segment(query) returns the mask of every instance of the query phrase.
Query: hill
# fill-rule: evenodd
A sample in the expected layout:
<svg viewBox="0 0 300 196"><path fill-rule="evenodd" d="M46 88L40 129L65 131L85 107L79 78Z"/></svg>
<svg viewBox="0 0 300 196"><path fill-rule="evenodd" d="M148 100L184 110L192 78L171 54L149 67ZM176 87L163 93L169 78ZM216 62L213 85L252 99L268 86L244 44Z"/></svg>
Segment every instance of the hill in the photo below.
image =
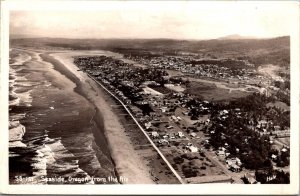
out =
<svg viewBox="0 0 300 196"><path fill-rule="evenodd" d="M10 44L14 46L29 47L56 48L65 48L75 50L93 50L100 49L118 52L125 54L132 54L136 55L143 54L170 55L176 55L184 53L196 55L200 57L210 58L214 59L219 58L235 58L248 60L258 66L264 64L275 64L283 66L289 66L290 60L290 37L284 36L285 37L280 37L268 39L223 39L201 40L185 40L163 39L76 39L54 38L31 38L11 39Z"/></svg>
<svg viewBox="0 0 300 196"><path fill-rule="evenodd" d="M230 35L218 38L220 40L234 40L249 39L258 39L252 36L242 36L237 34L233 34L231 35Z"/></svg>

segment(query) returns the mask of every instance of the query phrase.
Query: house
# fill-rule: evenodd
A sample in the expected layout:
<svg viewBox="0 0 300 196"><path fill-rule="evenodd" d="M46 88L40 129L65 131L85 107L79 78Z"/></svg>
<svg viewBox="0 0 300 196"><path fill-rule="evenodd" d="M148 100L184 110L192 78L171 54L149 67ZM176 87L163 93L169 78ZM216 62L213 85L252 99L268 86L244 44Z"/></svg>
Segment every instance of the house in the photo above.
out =
<svg viewBox="0 0 300 196"><path fill-rule="evenodd" d="M231 165L229 169L234 172L240 172L241 170L240 166L234 164L232 165Z"/></svg>
<svg viewBox="0 0 300 196"><path fill-rule="evenodd" d="M197 147L193 146L193 144L189 142L190 143L186 143L188 144L184 147L187 149L191 152L198 152L199 151Z"/></svg>
<svg viewBox="0 0 300 196"><path fill-rule="evenodd" d="M198 148L194 146L188 146L189 151L192 152L198 152Z"/></svg>
<svg viewBox="0 0 300 196"><path fill-rule="evenodd" d="M280 131L280 126L274 126L274 131Z"/></svg>
<svg viewBox="0 0 300 196"><path fill-rule="evenodd" d="M235 158L227 159L226 162L228 165L229 166L236 165L237 166L241 166L242 164L240 159L236 157Z"/></svg>
<svg viewBox="0 0 300 196"><path fill-rule="evenodd" d="M178 122L178 120L176 116L172 115L171 118L173 121Z"/></svg>
<svg viewBox="0 0 300 196"><path fill-rule="evenodd" d="M225 151L219 150L217 152L218 157L219 156L225 156Z"/></svg>
<svg viewBox="0 0 300 196"><path fill-rule="evenodd" d="M226 115L230 112L227 110L222 110L220 113L220 115Z"/></svg>
<svg viewBox="0 0 300 196"><path fill-rule="evenodd" d="M258 124L257 127L260 128L266 128L267 126L267 121L265 120L260 120L259 122L258 120Z"/></svg>
<svg viewBox="0 0 300 196"><path fill-rule="evenodd" d="M184 135L180 130L177 135L178 135L179 139L180 138L184 137Z"/></svg>
<svg viewBox="0 0 300 196"><path fill-rule="evenodd" d="M273 154L272 153L271 158L272 160L276 160L277 158L277 156Z"/></svg>
<svg viewBox="0 0 300 196"><path fill-rule="evenodd" d="M210 119L208 119L205 121L205 125L208 125L210 123Z"/></svg>
<svg viewBox="0 0 300 196"><path fill-rule="evenodd" d="M236 164L239 166L243 165L242 164L242 163L240 159L236 157L235 160L236 160Z"/></svg>
<svg viewBox="0 0 300 196"><path fill-rule="evenodd" d="M188 112L182 112L183 115L188 115Z"/></svg>
<svg viewBox="0 0 300 196"><path fill-rule="evenodd" d="M198 135L196 133L192 133L190 134L192 137L196 137Z"/></svg>
<svg viewBox="0 0 300 196"><path fill-rule="evenodd" d="M219 150L224 151L226 151L226 148L222 147L219 147Z"/></svg>
<svg viewBox="0 0 300 196"><path fill-rule="evenodd" d="M168 145L170 143L165 139L160 139L158 142L159 144L164 145Z"/></svg>
<svg viewBox="0 0 300 196"><path fill-rule="evenodd" d="M166 107L162 107L159 109L163 112L161 113L165 113L166 112L168 108Z"/></svg>
<svg viewBox="0 0 300 196"><path fill-rule="evenodd" d="M217 155L220 156L226 156L226 151L225 153L226 149L223 147L219 147L219 148L216 152Z"/></svg>
<svg viewBox="0 0 300 196"><path fill-rule="evenodd" d="M159 135L156 131L152 131L154 132L151 132L151 136L154 138L155 138L159 137Z"/></svg>
<svg viewBox="0 0 300 196"><path fill-rule="evenodd" d="M146 129L149 129L151 126L152 125L151 122L148 122L144 124Z"/></svg>
<svg viewBox="0 0 300 196"><path fill-rule="evenodd" d="M175 139L175 135L174 134L170 134L169 137L171 139Z"/></svg>

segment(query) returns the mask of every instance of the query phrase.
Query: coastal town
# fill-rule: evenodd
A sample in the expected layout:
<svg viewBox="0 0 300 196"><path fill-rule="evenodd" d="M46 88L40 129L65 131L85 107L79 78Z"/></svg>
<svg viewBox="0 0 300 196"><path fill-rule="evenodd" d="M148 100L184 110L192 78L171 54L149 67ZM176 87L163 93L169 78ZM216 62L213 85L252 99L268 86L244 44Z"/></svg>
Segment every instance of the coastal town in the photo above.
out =
<svg viewBox="0 0 300 196"><path fill-rule="evenodd" d="M178 174L184 183L243 183L247 184L268 183L289 183L289 165L290 155L289 140L290 134L289 91L289 79L287 74L283 73L279 76L261 74L255 65L246 60L228 59L201 59L191 56L150 56L124 54L124 58L131 59L131 63L110 56L81 56L75 57L74 62L78 67L78 71L82 71L95 80L113 96L118 104L122 104L141 129L127 130L133 133L144 131L161 154L166 159L174 173ZM219 91L224 94L219 96L212 94ZM139 145L144 145L140 140Z"/></svg>
<svg viewBox="0 0 300 196"><path fill-rule="evenodd" d="M66 0L58 5L55 1L39 1L22 3L3 1L1 9L2 24L5 30L1 32L2 48L1 95L3 114L0 119L3 130L0 135L3 140L3 153L0 192L6 194L62 194L116 195L120 194L177 195L212 195L216 194L239 195L245 194L271 195L299 193L299 106L300 102L299 67L299 3L284 1L269 2L233 1L76 1Z"/></svg>

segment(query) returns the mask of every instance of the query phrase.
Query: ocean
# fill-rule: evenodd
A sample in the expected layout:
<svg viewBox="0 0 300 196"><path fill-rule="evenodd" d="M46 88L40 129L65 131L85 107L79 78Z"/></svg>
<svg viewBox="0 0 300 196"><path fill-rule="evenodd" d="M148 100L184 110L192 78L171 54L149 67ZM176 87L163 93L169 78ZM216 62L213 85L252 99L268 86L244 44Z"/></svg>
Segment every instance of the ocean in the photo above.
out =
<svg viewBox="0 0 300 196"><path fill-rule="evenodd" d="M9 83L9 180L10 184L110 184L119 182L108 181L107 179L116 177L115 167L110 155L109 149L101 125L94 119L96 112L92 104L86 99L75 91L76 85L64 75L54 69L53 65L41 59L38 52L30 52L17 49L10 50Z"/></svg>

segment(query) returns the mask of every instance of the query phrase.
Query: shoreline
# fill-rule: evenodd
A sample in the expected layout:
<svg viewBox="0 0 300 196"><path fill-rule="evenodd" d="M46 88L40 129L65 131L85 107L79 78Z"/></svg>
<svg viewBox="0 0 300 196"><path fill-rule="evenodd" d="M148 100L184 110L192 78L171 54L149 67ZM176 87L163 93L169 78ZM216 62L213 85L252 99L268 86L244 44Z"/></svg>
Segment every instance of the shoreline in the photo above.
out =
<svg viewBox="0 0 300 196"><path fill-rule="evenodd" d="M15 66L23 66L17 69L23 78L18 83L23 83L27 79L29 84L17 86L27 89L25 92L22 88L21 93L27 92L29 88L32 102L29 107L23 96L21 99L23 105L15 105L10 111L10 118L15 112L18 116L20 111L25 113L20 121L26 128L26 134L22 133L20 140L24 142L24 146L11 146L14 147L23 147L8 149L12 155L9 160L10 168L9 179L11 184L28 184L32 181L17 180L15 176L24 174L35 181L31 183L48 184L41 177L45 176L49 177L58 176L64 177L86 176L91 184L101 184L100 180L95 182L89 177L94 176L98 177L107 176L116 177L115 172L115 168L108 149L105 140L100 140L104 147L98 145L94 135L100 135L101 132L94 134L99 129L92 118L95 113L93 107L87 99L74 90L77 85L72 81L63 73L54 68L54 65L43 60L39 57L40 52L33 52L22 50L17 52L25 53L33 57L29 62L21 63ZM20 136L10 130L8 135L18 137ZM72 182L71 184L81 184L81 182ZM19 167L20 163L28 168ZM109 181L108 184L118 182ZM63 182L58 182L58 184L66 184ZM81 151L77 150L78 146L80 147ZM26 160L21 157L26 156Z"/></svg>
<svg viewBox="0 0 300 196"><path fill-rule="evenodd" d="M104 131L95 133L94 135L97 145L106 145L98 141L102 134L106 139L111 158L115 166L115 173L117 177L123 176L129 179L128 184L152 184L154 182L149 174L149 170L141 157L135 152L134 147L131 143L130 139L124 133L124 128L117 116L112 110L109 105L109 101L105 99L106 96L102 89L100 89L92 79L77 71L77 67L72 63L72 55L67 53L45 52L39 56L45 61L53 64L54 68L77 85L73 90L88 100L95 107L96 111L94 121L99 129Z"/></svg>
<svg viewBox="0 0 300 196"><path fill-rule="evenodd" d="M88 100L90 103L94 105L91 101L91 100L88 99L83 91L81 83L77 77L60 62L49 55L49 53L42 53L39 55L41 59L48 63L52 64L54 69L64 75L69 79L76 85L74 89L73 89L75 93L76 93ZM110 153L110 147L107 143L107 138L103 132L99 131L97 132L93 132L94 137L96 143L102 150L105 149L104 153L109 157L110 157L112 162L114 166L114 172L116 177L119 177L119 175L115 168L116 168L116 165ZM91 119L95 124L96 128L99 130L104 130L103 117L99 111L99 110L96 106L95 109L95 114L93 115L93 119ZM104 137L104 139L102 138L100 137Z"/></svg>

